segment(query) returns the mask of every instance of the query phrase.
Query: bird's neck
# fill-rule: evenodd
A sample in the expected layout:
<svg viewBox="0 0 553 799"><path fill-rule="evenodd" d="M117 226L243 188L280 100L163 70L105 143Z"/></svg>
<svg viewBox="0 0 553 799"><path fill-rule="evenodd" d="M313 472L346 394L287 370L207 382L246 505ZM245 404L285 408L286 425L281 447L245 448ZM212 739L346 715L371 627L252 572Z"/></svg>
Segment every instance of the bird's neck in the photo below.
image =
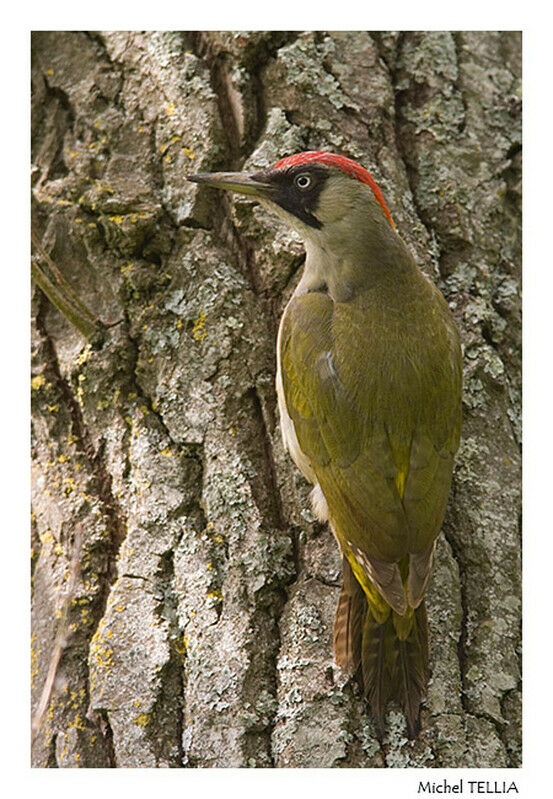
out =
<svg viewBox="0 0 553 799"><path fill-rule="evenodd" d="M340 231L333 231L333 235L315 234L304 240L306 251L306 261L303 276L296 290L296 295L302 294L312 291L326 291L335 302L348 302L360 293L374 286L383 287L387 285L393 290L398 281L402 283L409 280L418 269L411 254L399 236L387 223L389 230L383 227L379 230L363 230L354 238L350 232L340 235Z"/></svg>

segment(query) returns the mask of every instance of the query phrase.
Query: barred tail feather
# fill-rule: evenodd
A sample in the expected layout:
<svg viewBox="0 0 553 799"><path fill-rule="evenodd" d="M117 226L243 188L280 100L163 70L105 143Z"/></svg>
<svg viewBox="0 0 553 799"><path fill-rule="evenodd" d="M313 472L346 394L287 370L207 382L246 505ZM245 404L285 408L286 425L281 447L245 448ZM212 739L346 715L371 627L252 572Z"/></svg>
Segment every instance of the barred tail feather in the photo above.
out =
<svg viewBox="0 0 553 799"><path fill-rule="evenodd" d="M390 633L393 628L389 623L391 616L385 623L377 623L367 605L363 627L361 653L362 651L362 675L364 692L369 703L380 734L384 733L385 725L384 720L386 707L392 695L392 678L387 654L390 644Z"/></svg>
<svg viewBox="0 0 553 799"><path fill-rule="evenodd" d="M411 626L406 638L400 638L395 628L393 611L385 622L377 623L368 606L364 619L361 648L363 687L380 732L384 731L384 719L387 703L394 698L402 708L406 717L409 737L414 738L419 730L419 709L426 692L429 677L428 660L428 630L425 604L423 601L414 612Z"/></svg>
<svg viewBox="0 0 553 799"><path fill-rule="evenodd" d="M351 674L356 673L361 661L362 624L366 609L366 599L362 588L354 576L348 561L344 557L343 564L343 582L334 623L334 650L336 663L345 671Z"/></svg>
<svg viewBox="0 0 553 799"><path fill-rule="evenodd" d="M343 581L334 624L334 648L336 664L346 672L354 674L360 666L363 688L380 733L384 733L386 708L390 700L395 700L402 708L406 717L409 736L414 739L419 730L419 709L426 692L429 676L428 624L425 601L421 601L417 609L409 608L406 614L400 615L390 608L386 620L382 621L384 607L373 611L364 591L354 574L348 560L343 558Z"/></svg>
<svg viewBox="0 0 553 799"><path fill-rule="evenodd" d="M428 654L428 629L426 608L424 600L415 611L412 627L406 639L401 641L398 636L395 641L397 656L395 660L396 667L394 677L394 683L396 687L395 697L404 709L410 738L414 738L418 733L420 727L419 722L419 711L420 705L425 695L429 677Z"/></svg>

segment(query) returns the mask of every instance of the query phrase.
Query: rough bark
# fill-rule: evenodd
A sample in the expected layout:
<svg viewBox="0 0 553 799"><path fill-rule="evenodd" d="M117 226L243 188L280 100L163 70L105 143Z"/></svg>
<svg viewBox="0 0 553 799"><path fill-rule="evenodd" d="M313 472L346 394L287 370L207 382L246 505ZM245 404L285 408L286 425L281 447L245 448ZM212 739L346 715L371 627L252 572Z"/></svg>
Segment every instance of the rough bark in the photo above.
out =
<svg viewBox="0 0 553 799"><path fill-rule="evenodd" d="M95 351L36 288L33 295L32 407L33 706L36 710L56 652L62 653L32 752L35 767L299 767L516 766L520 764L520 303L521 41L518 33L284 33L125 33L41 32L33 35L32 88L33 212L44 248L84 302L110 327L104 345ZM283 450L275 406L274 367L276 322L301 273L303 251L298 240L260 207L203 190L183 179L188 171L260 167L304 149L328 149L352 156L369 168L382 188L401 234L449 301L462 333L465 359L464 426L451 499L428 593L432 676L418 740L408 742L403 716L391 708L386 739L379 741L355 682L345 680L333 666L331 636L341 568L332 535L310 514L307 486Z"/></svg>

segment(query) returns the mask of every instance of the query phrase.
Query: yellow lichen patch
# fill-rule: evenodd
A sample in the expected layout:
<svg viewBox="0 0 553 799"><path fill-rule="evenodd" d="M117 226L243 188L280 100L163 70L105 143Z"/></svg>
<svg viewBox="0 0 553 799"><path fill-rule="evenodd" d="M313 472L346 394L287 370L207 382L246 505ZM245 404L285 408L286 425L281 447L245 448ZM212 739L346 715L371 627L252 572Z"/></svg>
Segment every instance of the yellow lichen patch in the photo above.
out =
<svg viewBox="0 0 553 799"><path fill-rule="evenodd" d="M186 655L188 648L188 639L183 635L181 639L177 639L175 645L175 649L178 655L183 659Z"/></svg>
<svg viewBox="0 0 553 799"><path fill-rule="evenodd" d="M83 730L83 731L87 728L83 725L81 716L78 714L76 714L74 721L68 723L68 728L73 728L79 730Z"/></svg>
<svg viewBox="0 0 553 799"><path fill-rule="evenodd" d="M90 656L94 661L96 669L111 672L111 668L113 664L113 650L107 646L103 640L103 635L105 624L102 618L98 627L91 640L90 649Z"/></svg>
<svg viewBox="0 0 553 799"><path fill-rule="evenodd" d="M49 705L47 717L46 717L49 721L53 719L56 702L56 700L52 699ZM63 703L61 699L59 702L60 707L61 707Z"/></svg>
<svg viewBox="0 0 553 799"><path fill-rule="evenodd" d="M166 447L160 451L160 454L166 457L173 457L173 453L169 447Z"/></svg>
<svg viewBox="0 0 553 799"><path fill-rule="evenodd" d="M46 528L46 530L42 532L39 536L42 544L51 544L55 540L50 530Z"/></svg>
<svg viewBox="0 0 553 799"><path fill-rule="evenodd" d="M165 112L166 112L168 116L172 116L176 114L177 110L174 104L170 103L165 106Z"/></svg>
<svg viewBox="0 0 553 799"><path fill-rule="evenodd" d="M74 478L70 477L66 477L63 479L64 487L64 492L67 497L76 489L76 484Z"/></svg>
<svg viewBox="0 0 553 799"><path fill-rule="evenodd" d="M78 367L84 365L89 358L92 352L92 348L87 344L82 350L76 358L75 363Z"/></svg>
<svg viewBox="0 0 553 799"><path fill-rule="evenodd" d="M204 312L200 310L200 314L198 318L194 320L192 332L193 338L197 341L201 341L205 338L207 334L205 328L205 323L206 317Z"/></svg>
<svg viewBox="0 0 553 799"><path fill-rule="evenodd" d="M179 318L176 322L176 325L177 329L181 329L183 325L183 323L182 319Z"/></svg>
<svg viewBox="0 0 553 799"><path fill-rule="evenodd" d="M53 405L49 405L47 406L50 413L55 413L59 411L59 404L55 404Z"/></svg>
<svg viewBox="0 0 553 799"><path fill-rule="evenodd" d="M45 70L45 74L50 76L54 75L54 70L51 68Z"/></svg>
<svg viewBox="0 0 553 799"><path fill-rule="evenodd" d="M151 714L147 713L141 713L134 719L132 723L137 726L144 728L150 724L151 720Z"/></svg>
<svg viewBox="0 0 553 799"><path fill-rule="evenodd" d="M39 658L40 646L37 644L35 648L35 637L34 633L31 637L31 686L33 685L35 677L38 675L39 665Z"/></svg>
<svg viewBox="0 0 553 799"><path fill-rule="evenodd" d="M37 391L44 386L46 381L44 375L40 374L31 379L31 386L32 390L36 390Z"/></svg>
<svg viewBox="0 0 553 799"><path fill-rule="evenodd" d="M58 462L60 463L64 463L67 462L68 458L63 454L61 454L58 458Z"/></svg>
<svg viewBox="0 0 553 799"><path fill-rule="evenodd" d="M108 217L109 221L110 221L116 224L121 224L123 221L124 217L121 215L114 215Z"/></svg>
<svg viewBox="0 0 553 799"><path fill-rule="evenodd" d="M187 147L183 147L182 150L183 154L187 156L190 160L194 160L195 158L195 154L192 149Z"/></svg>

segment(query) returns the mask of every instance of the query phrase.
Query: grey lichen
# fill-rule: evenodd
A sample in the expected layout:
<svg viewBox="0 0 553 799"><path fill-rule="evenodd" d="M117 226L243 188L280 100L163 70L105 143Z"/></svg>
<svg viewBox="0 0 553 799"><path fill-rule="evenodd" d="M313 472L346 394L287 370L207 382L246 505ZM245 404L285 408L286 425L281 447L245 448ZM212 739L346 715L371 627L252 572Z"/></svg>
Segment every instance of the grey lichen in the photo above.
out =
<svg viewBox="0 0 553 799"><path fill-rule="evenodd" d="M81 538L79 575L68 615L68 642L58 667L55 688L33 747L33 765L67 767L491 767L520 765L520 96L520 35L512 32L262 32L38 33L33 35L33 204L43 245L80 298L110 327L103 349L94 350L37 291L33 299L33 708L39 702L66 598L76 539ZM332 661L332 622L339 589L340 561L332 535L309 514L308 488L283 450L274 395L275 321L299 278L304 252L296 237L246 200L226 204L183 179L186 173L208 169L261 168L284 155L306 149L334 149L362 161L382 187L400 232L427 274L438 281L458 321L465 352L464 425L449 507L428 593L432 675L418 740L408 741L403 716L390 707L386 739L380 741L355 682L338 672Z"/></svg>

